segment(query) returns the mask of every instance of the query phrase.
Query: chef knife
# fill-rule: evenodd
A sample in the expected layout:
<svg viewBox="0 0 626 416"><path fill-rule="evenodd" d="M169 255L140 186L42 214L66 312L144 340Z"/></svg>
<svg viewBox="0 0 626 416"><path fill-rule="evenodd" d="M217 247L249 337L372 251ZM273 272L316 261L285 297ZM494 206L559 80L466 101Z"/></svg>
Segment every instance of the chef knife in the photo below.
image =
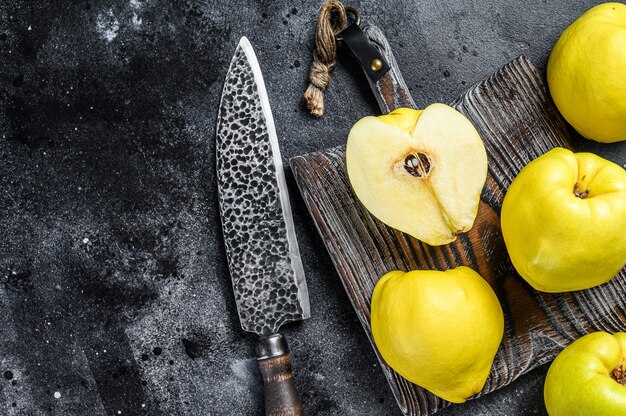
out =
<svg viewBox="0 0 626 416"><path fill-rule="evenodd" d="M286 340L278 331L284 323L310 318L309 298L294 227L281 157L269 101L259 65L251 45L246 37L242 37L231 61L222 92L216 132L216 157L219 203L225 246L238 314L243 330L259 334L255 350L264 383L266 415L303 415L303 410L293 382L291 359Z"/></svg>

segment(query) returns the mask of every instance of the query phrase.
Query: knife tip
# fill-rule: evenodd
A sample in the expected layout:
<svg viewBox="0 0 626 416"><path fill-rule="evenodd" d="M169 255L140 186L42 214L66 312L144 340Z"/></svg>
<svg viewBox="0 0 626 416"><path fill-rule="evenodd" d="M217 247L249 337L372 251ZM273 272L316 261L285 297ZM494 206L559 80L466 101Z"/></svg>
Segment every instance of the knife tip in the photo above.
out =
<svg viewBox="0 0 626 416"><path fill-rule="evenodd" d="M251 47L250 41L249 40L246 36L242 36L239 41L238 44L238 46L243 48L250 47Z"/></svg>

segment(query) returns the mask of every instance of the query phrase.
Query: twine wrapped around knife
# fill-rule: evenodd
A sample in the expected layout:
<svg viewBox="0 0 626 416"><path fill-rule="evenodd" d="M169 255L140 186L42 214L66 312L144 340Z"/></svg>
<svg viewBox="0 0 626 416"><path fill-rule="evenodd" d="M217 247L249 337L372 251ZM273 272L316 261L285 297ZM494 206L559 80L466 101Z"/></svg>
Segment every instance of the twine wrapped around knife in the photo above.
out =
<svg viewBox="0 0 626 416"><path fill-rule="evenodd" d="M331 80L330 74L336 63L336 37L345 27L347 23L346 7L339 0L327 0L325 4L321 8L317 24L316 35L316 48L314 52L314 58L311 67L309 77L310 83L304 95L308 108L313 116L319 117L323 115L324 111L324 105L323 94Z"/></svg>

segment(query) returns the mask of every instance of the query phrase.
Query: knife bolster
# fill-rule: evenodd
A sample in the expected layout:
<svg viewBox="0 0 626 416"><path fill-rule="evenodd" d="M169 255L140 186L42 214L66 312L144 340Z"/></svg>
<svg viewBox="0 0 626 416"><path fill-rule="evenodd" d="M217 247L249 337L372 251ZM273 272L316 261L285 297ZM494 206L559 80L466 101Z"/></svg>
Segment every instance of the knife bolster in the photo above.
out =
<svg viewBox="0 0 626 416"><path fill-rule="evenodd" d="M257 360L261 360L279 356L284 355L289 353L289 349L285 338L280 334L272 334L272 335L260 337L256 345L256 354Z"/></svg>
<svg viewBox="0 0 626 416"><path fill-rule="evenodd" d="M304 412L294 384L291 360L291 356L285 338L280 334L274 334L269 336L259 338L256 347L257 362L262 375L264 385L265 407L265 412L266 416L302 416Z"/></svg>

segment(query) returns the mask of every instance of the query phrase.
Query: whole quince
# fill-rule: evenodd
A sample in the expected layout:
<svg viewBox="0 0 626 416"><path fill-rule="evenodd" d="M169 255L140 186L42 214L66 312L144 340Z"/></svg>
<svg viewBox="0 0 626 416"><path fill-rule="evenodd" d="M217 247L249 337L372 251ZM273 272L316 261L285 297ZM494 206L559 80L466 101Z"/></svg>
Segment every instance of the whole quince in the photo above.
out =
<svg viewBox="0 0 626 416"><path fill-rule="evenodd" d="M613 335L605 332L595 332L582 337L564 349L553 362L546 377L544 388L545 405L550 416L613 416L626 414L626 371L624 367L626 362L626 333L617 333Z"/></svg>
<svg viewBox="0 0 626 416"><path fill-rule="evenodd" d="M387 364L406 379L451 402L461 403L481 390L487 378L503 335L504 323L503 313L498 299L490 286L478 273L467 267L462 266L446 271L418 270L409 272L393 271L386 274L381 278L374 289L371 307L371 319L372 331L377 348Z"/></svg>
<svg viewBox="0 0 626 416"><path fill-rule="evenodd" d="M528 164L513 181L504 198L501 214L501 224L504 240L514 267L522 277L536 289L548 292L561 292L585 289L604 283L616 275L626 263L626 171L618 165L591 153L575 153L563 148L555 148Z"/></svg>
<svg viewBox="0 0 626 416"><path fill-rule="evenodd" d="M564 31L552 50L547 67L547 79L551 95L557 107L567 121L580 133L585 137L599 142L613 142L626 140L626 4L613 2L599 5L588 10Z"/></svg>

